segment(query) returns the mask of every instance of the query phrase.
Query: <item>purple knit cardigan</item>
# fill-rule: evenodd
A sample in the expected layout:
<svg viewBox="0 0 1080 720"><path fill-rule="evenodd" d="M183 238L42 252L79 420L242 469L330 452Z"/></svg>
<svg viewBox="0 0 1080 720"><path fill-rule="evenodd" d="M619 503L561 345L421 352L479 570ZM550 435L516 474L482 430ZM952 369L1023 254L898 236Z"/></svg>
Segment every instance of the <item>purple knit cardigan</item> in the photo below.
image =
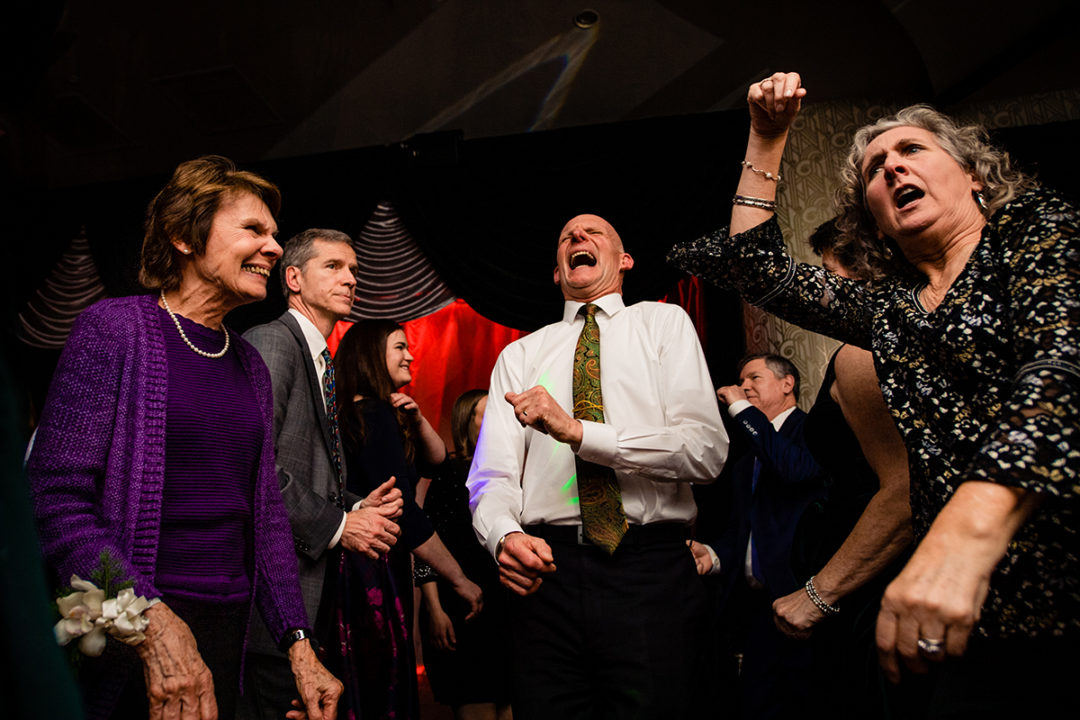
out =
<svg viewBox="0 0 1080 720"><path fill-rule="evenodd" d="M65 586L73 573L88 579L105 548L122 563L138 594L152 598L160 595L154 581L163 492L167 395L167 364L156 296L138 296L103 300L84 311L76 321L56 369L28 463L39 534L45 558ZM309 626L298 582L296 554L275 471L272 428L272 394L269 374L258 352L234 332L232 341L262 409L263 437L254 500L254 599L273 637L282 637L288 628Z"/></svg>

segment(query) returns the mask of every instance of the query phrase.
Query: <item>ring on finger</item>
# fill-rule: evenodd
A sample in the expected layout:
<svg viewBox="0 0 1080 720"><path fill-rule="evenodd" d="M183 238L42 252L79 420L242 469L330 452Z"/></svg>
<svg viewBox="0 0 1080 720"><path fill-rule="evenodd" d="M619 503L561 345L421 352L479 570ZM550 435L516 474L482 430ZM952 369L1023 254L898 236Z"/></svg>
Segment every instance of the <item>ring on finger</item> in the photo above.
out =
<svg viewBox="0 0 1080 720"><path fill-rule="evenodd" d="M917 646L921 654L929 658L934 658L944 653L944 640L922 638L920 637L917 642Z"/></svg>
<svg viewBox="0 0 1080 720"><path fill-rule="evenodd" d="M529 416L528 415L527 411L522 410L522 416L525 417Z"/></svg>

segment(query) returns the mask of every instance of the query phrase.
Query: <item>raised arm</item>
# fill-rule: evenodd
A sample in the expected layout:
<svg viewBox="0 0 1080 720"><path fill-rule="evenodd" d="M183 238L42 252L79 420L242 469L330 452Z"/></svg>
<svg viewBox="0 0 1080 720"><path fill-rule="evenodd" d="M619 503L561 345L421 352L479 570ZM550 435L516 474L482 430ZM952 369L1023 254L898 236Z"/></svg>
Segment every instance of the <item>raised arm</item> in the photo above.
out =
<svg viewBox="0 0 1080 720"><path fill-rule="evenodd" d="M791 123L801 108L801 102L806 93L798 73L775 73L771 76L750 86L747 99L751 121L750 130L739 183L736 192L737 198L747 198L733 205L730 234L735 235L758 225L771 217L774 210L766 205L775 202L781 161Z"/></svg>
<svg viewBox="0 0 1080 720"><path fill-rule="evenodd" d="M847 345L837 356L836 398L868 463L878 478L879 488L871 498L851 532L833 556L815 577L814 586L822 600L829 605L842 605L840 600L875 577L896 558L912 540L908 465L904 445L884 403L870 353ZM774 602L777 625L787 635L798 638L808 636L816 624L825 618L803 588Z"/></svg>
<svg viewBox="0 0 1080 720"><path fill-rule="evenodd" d="M782 175L781 160L791 125L800 110L806 92L797 73L777 73L750 86L747 98L750 117L750 129L733 205L730 225L696 239L675 244L667 258L671 264L715 284L737 291L745 301L800 326L868 349L870 341L869 318L865 308L863 283L847 280L817 266L796 263L788 253L775 214L777 191Z"/></svg>

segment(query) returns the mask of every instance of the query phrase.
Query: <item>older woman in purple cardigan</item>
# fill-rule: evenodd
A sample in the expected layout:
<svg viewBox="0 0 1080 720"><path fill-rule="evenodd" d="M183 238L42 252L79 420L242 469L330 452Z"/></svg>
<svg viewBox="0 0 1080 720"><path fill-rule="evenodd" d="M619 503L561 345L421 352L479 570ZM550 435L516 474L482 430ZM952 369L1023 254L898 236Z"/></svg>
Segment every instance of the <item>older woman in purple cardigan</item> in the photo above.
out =
<svg viewBox="0 0 1080 720"><path fill-rule="evenodd" d="M74 573L86 579L107 556L119 563L138 595L161 600L144 611L149 623L143 641L133 647L110 639L102 657L85 659L80 670L89 717L214 719L234 716L248 615L256 608L287 650L297 679L298 709L289 716L334 720L341 684L319 663L307 637L309 623L300 594L293 541L275 475L269 374L256 350L222 324L228 310L265 297L270 273L282 251L275 239L281 194L273 184L219 156L208 156L181 164L148 208L140 281L156 294L105 300L86 310L77 321L58 365L28 465L45 559L65 585Z"/></svg>

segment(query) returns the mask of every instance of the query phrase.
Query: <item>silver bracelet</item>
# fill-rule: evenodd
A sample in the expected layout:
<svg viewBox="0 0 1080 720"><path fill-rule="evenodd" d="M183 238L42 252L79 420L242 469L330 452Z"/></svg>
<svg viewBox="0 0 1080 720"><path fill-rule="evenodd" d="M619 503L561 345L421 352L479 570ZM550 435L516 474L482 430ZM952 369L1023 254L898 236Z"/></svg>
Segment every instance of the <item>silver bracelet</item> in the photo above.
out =
<svg viewBox="0 0 1080 720"><path fill-rule="evenodd" d="M745 168L756 174L759 174L767 180L772 180L779 184L782 180L780 173L774 173L756 168L749 160L743 159L745 160L740 161L740 165Z"/></svg>
<svg viewBox="0 0 1080 720"><path fill-rule="evenodd" d="M732 200L733 205L740 205L772 211L776 209L777 204L775 200L770 200L736 194Z"/></svg>
<svg viewBox="0 0 1080 720"><path fill-rule="evenodd" d="M815 576L811 576L807 581L805 585L806 592L816 607L823 612L826 616L840 614L839 607L826 603L818 594L813 582Z"/></svg>

